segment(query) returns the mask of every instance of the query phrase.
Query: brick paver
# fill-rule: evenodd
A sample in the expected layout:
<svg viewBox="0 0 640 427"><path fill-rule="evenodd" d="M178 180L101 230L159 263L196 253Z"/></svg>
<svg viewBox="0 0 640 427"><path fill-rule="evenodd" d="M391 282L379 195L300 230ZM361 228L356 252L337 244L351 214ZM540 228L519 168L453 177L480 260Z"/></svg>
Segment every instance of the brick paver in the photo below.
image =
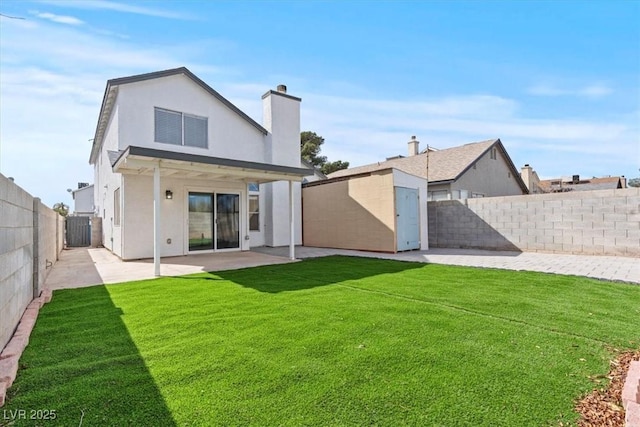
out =
<svg viewBox="0 0 640 427"><path fill-rule="evenodd" d="M640 284L640 259L631 257L617 256L601 256L546 253L493 251L460 249L433 249L426 251L412 251L394 254L390 254L348 250L307 247L296 247L296 257L301 259L325 256L337 254L341 255L370 257L417 262L480 267L543 272L549 273L581 276L616 281L620 281ZM282 256L288 256L288 247L270 248L262 247L251 250L271 255Z"/></svg>

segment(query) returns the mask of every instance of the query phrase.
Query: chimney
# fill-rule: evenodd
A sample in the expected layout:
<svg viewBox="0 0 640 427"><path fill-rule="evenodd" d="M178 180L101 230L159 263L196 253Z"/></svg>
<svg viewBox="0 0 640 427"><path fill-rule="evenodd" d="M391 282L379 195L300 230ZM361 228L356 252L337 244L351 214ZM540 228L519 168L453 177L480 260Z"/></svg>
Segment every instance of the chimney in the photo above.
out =
<svg viewBox="0 0 640 427"><path fill-rule="evenodd" d="M300 107L301 99L290 95L286 93L287 89L285 85L279 84L276 90L270 90L264 94L262 98L263 106L263 126L268 131L268 135L266 147L267 158L271 163L287 166L300 167Z"/></svg>
<svg viewBox="0 0 640 427"><path fill-rule="evenodd" d="M412 136L410 141L408 143L408 156L414 156L418 154L419 154L419 141L416 140L416 136Z"/></svg>
<svg viewBox="0 0 640 427"><path fill-rule="evenodd" d="M621 188L627 188L627 180L625 176L623 174L620 179L621 183Z"/></svg>
<svg viewBox="0 0 640 427"><path fill-rule="evenodd" d="M531 193L532 190L531 186L532 176L532 169L529 164L525 164L521 169L521 177L526 186Z"/></svg>
<svg viewBox="0 0 640 427"><path fill-rule="evenodd" d="M579 184L580 180L580 179L579 175L573 175L572 178L572 183L575 184Z"/></svg>

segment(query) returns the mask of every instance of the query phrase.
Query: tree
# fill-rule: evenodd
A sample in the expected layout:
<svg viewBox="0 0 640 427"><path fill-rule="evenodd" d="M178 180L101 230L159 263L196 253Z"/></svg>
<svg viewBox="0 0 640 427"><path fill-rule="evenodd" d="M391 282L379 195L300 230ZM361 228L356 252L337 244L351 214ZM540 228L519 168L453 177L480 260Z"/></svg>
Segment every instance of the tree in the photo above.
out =
<svg viewBox="0 0 640 427"><path fill-rule="evenodd" d="M339 170L346 169L348 168L349 164L349 162L345 162L338 160L339 161L332 162L328 162L321 166L321 170L323 174L327 175Z"/></svg>
<svg viewBox="0 0 640 427"><path fill-rule="evenodd" d="M631 187L640 187L640 178L633 178L628 180L628 186Z"/></svg>
<svg viewBox="0 0 640 427"><path fill-rule="evenodd" d="M318 156L321 150L321 146L324 142L324 138L311 131L305 131L300 134L301 140L301 156L306 160L313 164L314 166L321 167L327 160L326 156Z"/></svg>
<svg viewBox="0 0 640 427"><path fill-rule="evenodd" d="M60 202L53 205L53 210L62 216L65 217L69 214L69 206L64 204L63 202Z"/></svg>
<svg viewBox="0 0 640 427"><path fill-rule="evenodd" d="M350 162L340 161L328 162L327 157L325 156L320 156L321 147L324 142L324 138L314 132L309 131L305 131L300 134L301 156L306 160L319 169L325 174L329 174L336 171L348 168Z"/></svg>

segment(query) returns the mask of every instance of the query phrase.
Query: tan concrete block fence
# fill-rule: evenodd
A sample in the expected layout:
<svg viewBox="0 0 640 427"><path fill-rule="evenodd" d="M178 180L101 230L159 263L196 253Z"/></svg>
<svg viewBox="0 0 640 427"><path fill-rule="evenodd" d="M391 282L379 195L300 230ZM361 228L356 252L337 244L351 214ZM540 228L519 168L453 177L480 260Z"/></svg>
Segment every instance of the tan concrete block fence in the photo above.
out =
<svg viewBox="0 0 640 427"><path fill-rule="evenodd" d="M428 202L429 246L436 248L463 248L601 255L619 255L640 257L640 187L614 190L580 191L561 193Z"/></svg>

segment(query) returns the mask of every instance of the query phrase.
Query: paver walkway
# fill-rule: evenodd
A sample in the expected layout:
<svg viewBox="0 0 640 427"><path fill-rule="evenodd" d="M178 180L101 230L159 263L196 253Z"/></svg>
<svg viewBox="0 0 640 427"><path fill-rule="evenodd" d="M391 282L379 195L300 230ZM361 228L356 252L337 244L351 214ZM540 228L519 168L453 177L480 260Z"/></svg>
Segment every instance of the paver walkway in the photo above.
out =
<svg viewBox="0 0 640 427"><path fill-rule="evenodd" d="M296 257L300 259L337 255L372 257L417 262L532 271L581 276L640 284L640 259L624 257L486 251L478 250L446 249L437 249L390 254L348 250L307 247L296 247ZM54 266L45 283L45 287L51 289L74 288L106 283L114 283L154 278L152 260L145 260L124 262L105 249L89 249L83 248L63 251L58 262ZM254 248L248 252L231 252L162 258L161 272L162 276L175 276L207 271L216 271L291 262L288 258L288 247L268 248L269 247Z"/></svg>
<svg viewBox="0 0 640 427"><path fill-rule="evenodd" d="M640 284L640 259L627 257L578 255L523 252L506 252L479 250L457 249L433 249L426 251L414 251L392 254L347 250L306 247L296 247L296 257L300 259L332 255L336 254L343 255L381 258L417 262L518 270L522 270L589 277L608 280L629 282ZM251 249L257 252L284 257L288 256L288 248L273 248L264 247Z"/></svg>

